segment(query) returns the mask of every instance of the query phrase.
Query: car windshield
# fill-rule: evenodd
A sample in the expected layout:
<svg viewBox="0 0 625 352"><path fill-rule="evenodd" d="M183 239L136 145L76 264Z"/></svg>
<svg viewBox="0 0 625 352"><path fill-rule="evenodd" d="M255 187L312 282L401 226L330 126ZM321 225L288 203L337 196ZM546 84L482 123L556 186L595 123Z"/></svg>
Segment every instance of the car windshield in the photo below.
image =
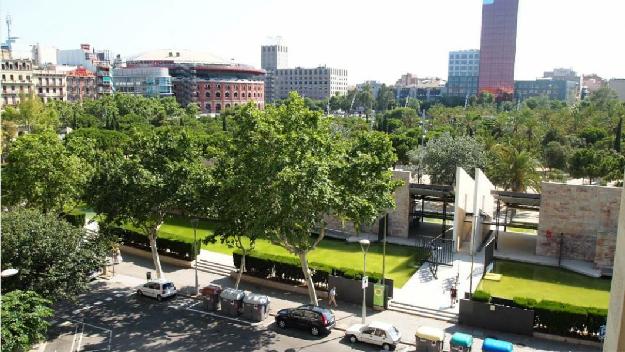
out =
<svg viewBox="0 0 625 352"><path fill-rule="evenodd" d="M163 290L173 289L174 287L173 283L164 283L163 286Z"/></svg>
<svg viewBox="0 0 625 352"><path fill-rule="evenodd" d="M396 327L392 326L389 330L390 337L393 339L397 339L399 336L399 332Z"/></svg>

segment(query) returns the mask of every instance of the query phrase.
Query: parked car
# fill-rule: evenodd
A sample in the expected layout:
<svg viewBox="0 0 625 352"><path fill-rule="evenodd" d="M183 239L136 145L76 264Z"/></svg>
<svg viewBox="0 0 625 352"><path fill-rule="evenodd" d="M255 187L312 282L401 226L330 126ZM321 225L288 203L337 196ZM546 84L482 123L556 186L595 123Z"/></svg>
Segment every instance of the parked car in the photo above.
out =
<svg viewBox="0 0 625 352"><path fill-rule="evenodd" d="M388 323L376 321L373 321L367 324L355 324L351 326L345 331L345 335L351 343L362 342L382 346L384 350L391 350L395 348L400 341L401 335L396 327Z"/></svg>
<svg viewBox="0 0 625 352"><path fill-rule="evenodd" d="M310 331L312 335L317 336L321 334L328 334L335 325L335 318L333 314L330 310L318 306L310 305L303 305L296 308L283 309L278 311L275 320L277 325L283 329L293 327Z"/></svg>
<svg viewBox="0 0 625 352"><path fill-rule="evenodd" d="M137 294L141 296L145 295L146 296L153 297L160 301L164 298L175 296L177 292L176 288L173 282L169 280L165 279L157 279L155 280L151 280L141 286L137 287Z"/></svg>

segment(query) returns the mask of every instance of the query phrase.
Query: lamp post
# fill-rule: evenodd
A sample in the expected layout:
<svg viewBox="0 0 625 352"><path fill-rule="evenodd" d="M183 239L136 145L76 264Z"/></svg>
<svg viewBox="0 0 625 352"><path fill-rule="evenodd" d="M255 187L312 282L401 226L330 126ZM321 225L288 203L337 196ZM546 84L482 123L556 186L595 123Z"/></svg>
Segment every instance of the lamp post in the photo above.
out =
<svg viewBox="0 0 625 352"><path fill-rule="evenodd" d="M365 324L366 312L366 288L365 284L366 270L366 255L370 244L370 240L364 239L359 241L362 250L364 255L363 256L363 270L362 287L363 291L362 312L362 324Z"/></svg>
<svg viewBox="0 0 625 352"><path fill-rule="evenodd" d="M192 218L191 222L193 226L194 236L194 257L195 255L194 262L195 286L195 293L193 294L197 295L199 290L198 275L197 263L198 259L197 242L197 235L196 231L198 222L198 218Z"/></svg>

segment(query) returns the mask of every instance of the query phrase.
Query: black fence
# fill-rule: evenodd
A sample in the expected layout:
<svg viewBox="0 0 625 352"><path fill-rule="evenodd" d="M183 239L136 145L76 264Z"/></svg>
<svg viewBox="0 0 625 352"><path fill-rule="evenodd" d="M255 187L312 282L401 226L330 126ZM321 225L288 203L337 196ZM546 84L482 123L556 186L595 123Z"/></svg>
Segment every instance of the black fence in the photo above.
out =
<svg viewBox="0 0 625 352"><path fill-rule="evenodd" d="M422 236L416 237L417 252L421 258L426 258L425 261L437 265L453 265L454 256L453 245L453 240L444 238L442 234L436 237Z"/></svg>

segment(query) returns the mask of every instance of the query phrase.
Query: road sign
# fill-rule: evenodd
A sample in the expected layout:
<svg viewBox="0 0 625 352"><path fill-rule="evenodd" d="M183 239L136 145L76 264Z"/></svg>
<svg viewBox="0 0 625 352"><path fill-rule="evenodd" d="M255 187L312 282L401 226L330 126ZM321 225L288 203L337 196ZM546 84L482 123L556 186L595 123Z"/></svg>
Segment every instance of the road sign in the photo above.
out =
<svg viewBox="0 0 625 352"><path fill-rule="evenodd" d="M368 276L364 276L363 278L362 276L362 288L364 289L368 287Z"/></svg>

